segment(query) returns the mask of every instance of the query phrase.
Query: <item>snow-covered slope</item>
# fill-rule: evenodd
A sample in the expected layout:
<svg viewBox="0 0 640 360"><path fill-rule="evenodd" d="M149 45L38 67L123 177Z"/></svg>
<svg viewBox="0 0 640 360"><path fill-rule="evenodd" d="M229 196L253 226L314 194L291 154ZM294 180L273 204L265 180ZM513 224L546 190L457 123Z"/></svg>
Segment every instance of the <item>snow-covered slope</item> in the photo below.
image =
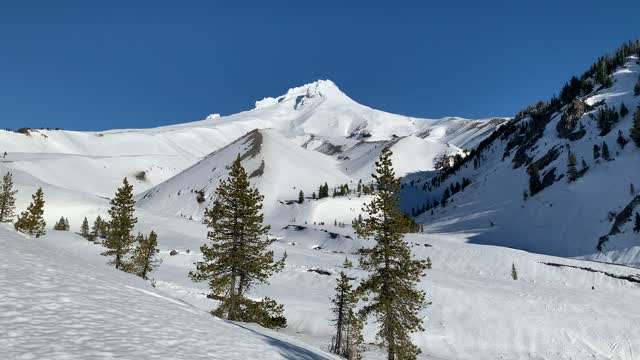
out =
<svg viewBox="0 0 640 360"><path fill-rule="evenodd" d="M423 173L405 179L406 184L415 184L404 188L407 211L440 198L445 188L465 177L471 179L471 186L454 195L446 207L438 206L432 216L429 210L418 218L431 231L441 232L470 231L476 233L468 240L477 243L507 246L540 253L620 262L640 266L640 235L632 230L632 215L638 211L637 206L640 202L630 190L632 183L637 190L640 183L638 176L640 151L629 137L633 115L640 104L640 97L634 95L633 89L640 75L640 68L637 57L631 56L612 74L613 86L605 88L595 85L595 90L572 101L582 107L577 112L574 105L565 104L551 110L541 105L531 108L519 116L478 153L470 157L460 170L447 178L441 186L435 186L431 183L434 173ZM630 112L614 122L611 131L604 135L598 125L598 112L606 108L613 109L619 114L623 102ZM529 173L533 165L537 165L545 189L532 197L529 190ZM566 175L569 153L576 155L578 171L585 173L574 182L569 182ZM594 157L594 146L602 147L603 142L608 145L612 160ZM618 143L619 131L628 142L624 147ZM574 123L570 123L571 114L576 114ZM529 192L526 200L522 192Z"/></svg>
<svg viewBox="0 0 640 360"><path fill-rule="evenodd" d="M86 333L93 339L118 331L120 324L90 313L111 304L98 314L124 314L121 327L154 329L171 325L157 331L160 343L153 354L167 353L163 358L197 358L214 348L221 355L254 357L251 348L266 353L256 358L273 356L269 348L258 347L255 342L262 334L296 345L286 350L314 349L301 341L324 349L331 336L330 301L338 272L344 271L357 282L367 274L356 268L346 269L341 266L345 257L357 264L356 250L371 243L356 238L351 228L330 225L334 217L348 207L358 208L368 197L358 198L323 199L324 212L312 211L317 205L310 201L298 206L300 219L294 223L273 223L271 235L278 239L272 247L278 257L286 251L288 256L284 271L274 276L269 284L256 287L250 295L258 298L269 296L284 304L288 327L278 334L250 326L258 338L247 337L243 331L211 317L205 312L214 307L213 301L206 298L206 283L192 283L187 275L201 255L197 248L205 241L207 228L199 222L173 217L160 217L138 209L139 229L146 232L154 228L159 234L161 265L152 275L156 282L156 290L134 277L108 268L105 258L100 256L101 247L69 233L50 231L44 239L29 239L0 229L0 240L5 251L0 257L5 265L0 282L8 290L0 295L33 299L24 310L12 309L14 302L0 302L10 310L0 315L0 322L13 329L31 328L15 319L27 319L23 313L69 316L55 336L63 348L82 351L87 344L67 344L73 334ZM637 284L628 279L638 278L638 269L538 255L512 249L466 243L466 234L413 234L406 237L416 257L433 259L433 267L419 285L432 303L421 315L425 322L425 331L412 336L423 352L421 359L471 360L516 359L633 359L640 347L640 319L635 308L640 296ZM147 339L140 335L123 338L111 335L107 343L118 341L121 347L139 355L138 343ZM105 329L89 324L88 328L74 329L72 324L83 323L77 317L106 321ZM375 346L368 344L364 359L384 359L383 353ZM375 341L376 326L369 322L363 331L367 343ZM309 353L293 354L283 350L283 358L314 359ZM42 300L28 291L41 287L49 289L41 295L51 298ZM511 277L511 263L516 265L519 278L516 282ZM203 344L193 349L180 341L182 337L189 339L188 344ZM23 347L16 347L16 354L28 351ZM173 343L169 330L179 338ZM169 256L170 250L176 250L179 255ZM575 267L552 266L548 264L561 264ZM75 299L66 307L65 299ZM312 220L326 225L312 225Z"/></svg>
<svg viewBox="0 0 640 360"><path fill-rule="evenodd" d="M36 240L15 233L4 225L0 225L0 288L0 346L3 359L45 358L50 359L310 359L329 359L333 357L319 350L274 332L235 324L212 317L208 313L178 299L158 291L147 282L111 268L98 257L83 257L56 244L61 241L76 241L78 247L96 246L76 236L57 234Z"/></svg>
<svg viewBox="0 0 640 360"><path fill-rule="evenodd" d="M404 137L397 137L387 141L369 142L361 141L343 153L337 155L337 159L341 160L341 168L354 179L362 180L366 183L371 181L371 175L374 169L375 164L384 148L388 148L393 152L392 159L395 171L397 176L404 176L411 173L421 171L433 170L434 166L434 161L437 156L443 154L449 155L462 154L461 149L447 143L435 141L428 137L426 138L411 135Z"/></svg>
<svg viewBox="0 0 640 360"><path fill-rule="evenodd" d="M128 177L135 185L136 192L141 192L159 184L193 165L207 155L229 144L253 130L272 128L291 141L308 149L321 151L326 147L345 150L364 139L368 141L392 139L394 135L403 136L419 133L424 137L432 129L437 136L428 135L434 143L442 144L446 142L456 146L469 146L480 138L489 135L486 131L502 124L506 119L486 120L467 120L456 118L447 118L438 120L420 119L387 113L358 104L340 91L333 82L326 79L288 90L285 95L256 102L256 109L228 116L209 116L206 120L150 129L115 130L99 132L82 132L58 130L32 130L17 132L0 130L0 154L6 151L9 155L1 160L6 167L21 170L45 182L64 188L100 196L110 196L123 177ZM91 181L79 181L88 177Z"/></svg>
<svg viewBox="0 0 640 360"><path fill-rule="evenodd" d="M209 207L214 198L215 191L221 180L226 178L231 164L239 155L252 183L265 195L265 211L270 212L276 208L284 206L284 201L297 199L299 190L307 191L308 195L321 184L321 180L334 184L350 183L351 179L338 169L338 162L332 158L321 153L305 149L297 145L275 130L254 130L227 146L211 154L201 161L178 175L139 196L138 206L157 212L185 217L201 218L205 208Z"/></svg>

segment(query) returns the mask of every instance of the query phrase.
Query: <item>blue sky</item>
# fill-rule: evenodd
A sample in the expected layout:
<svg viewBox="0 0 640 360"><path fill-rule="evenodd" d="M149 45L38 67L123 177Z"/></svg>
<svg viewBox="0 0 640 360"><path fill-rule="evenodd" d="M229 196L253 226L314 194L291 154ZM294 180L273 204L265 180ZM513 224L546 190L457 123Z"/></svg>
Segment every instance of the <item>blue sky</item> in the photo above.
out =
<svg viewBox="0 0 640 360"><path fill-rule="evenodd" d="M623 41L640 38L640 1L406 1L196 1L8 1L0 0L0 128L53 127L81 130L157 126L201 119L210 113L230 114L252 108L255 100L284 93L289 88L320 79L331 78L347 94L360 103L391 112L422 117L462 116L467 117L509 116L533 102L550 98L571 75L580 74L599 56L616 48Z"/></svg>

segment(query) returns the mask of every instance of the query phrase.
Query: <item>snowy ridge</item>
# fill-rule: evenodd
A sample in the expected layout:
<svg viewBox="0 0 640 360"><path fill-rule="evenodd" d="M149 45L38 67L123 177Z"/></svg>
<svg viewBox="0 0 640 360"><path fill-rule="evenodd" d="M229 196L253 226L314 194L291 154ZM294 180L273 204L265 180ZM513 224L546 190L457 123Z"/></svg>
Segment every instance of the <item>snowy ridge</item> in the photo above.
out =
<svg viewBox="0 0 640 360"><path fill-rule="evenodd" d="M0 153L7 151L8 157L2 160L5 167L27 172L40 180L64 188L104 197L111 195L122 178L127 176L135 185L135 192L140 193L174 176L193 165L209 154L228 145L254 129L274 129L298 145L307 144L307 149L314 150L322 144L347 149L362 140L373 141L389 141L395 136L406 136L425 131L434 126L452 136L432 139L436 142L449 142L457 147L470 145L466 139L476 137L477 130L472 128L477 121L456 118L436 120L410 118L375 110L354 102L329 80L321 80L303 86L291 89L284 95L260 102L256 109L228 116L208 116L206 120L149 129L130 129L95 132L83 132L59 130L32 130L19 133L0 130ZM482 122L485 128L497 128L505 119ZM89 174L95 181L77 182L79 168L81 174Z"/></svg>
<svg viewBox="0 0 640 360"><path fill-rule="evenodd" d="M630 193L630 185L639 186L637 175L640 152L629 136L633 115L640 104L640 97L634 96L633 89L640 74L640 66L636 57L629 57L625 63L612 74L613 85L607 88L597 88L583 98L584 103L591 105L575 125L575 138L560 137L558 130L564 112L569 111L567 106L550 115L543 132L524 152L510 145L518 142L518 128L531 120L527 117L514 124L516 131L511 135L500 135L483 151L477 169L471 160L456 174L448 178L443 185L430 192L420 189L433 178L433 173L412 176L407 182L413 180L416 186L405 188L406 206L408 210L423 203L440 198L445 187L460 181L463 176L473 181L469 188L453 196L453 201L446 208L436 207L433 217L429 211L418 217L429 231L444 232L471 231L475 235L468 237L471 242L512 247L540 253L617 262L640 266L638 234L632 231L633 219L625 220L617 233L609 236L617 216L636 196ZM602 136L596 120L598 111L608 106L619 111L623 102L630 112L619 118L608 134ZM538 164L541 178L547 177L549 184L541 192L525 200L522 193L529 190L529 168L532 163ZM569 184L566 176L569 151L576 156L578 171L586 169L583 176ZM594 145L602 147L603 141L608 144L611 160L594 159ZM629 142L623 148L617 141L619 130ZM640 210L636 206L630 215Z"/></svg>
<svg viewBox="0 0 640 360"><path fill-rule="evenodd" d="M213 153L198 163L171 179L139 196L138 206L161 213L201 219L205 208L210 206L219 182L227 177L228 168L238 155L253 184L265 195L265 211L270 212L276 208L284 206L281 202L296 199L299 189L308 189L308 196L314 188L320 184L318 174L322 174L321 178L333 184L350 183L351 179L339 170L337 161L318 152L305 149L292 142L276 131L272 130L254 130L227 146Z"/></svg>

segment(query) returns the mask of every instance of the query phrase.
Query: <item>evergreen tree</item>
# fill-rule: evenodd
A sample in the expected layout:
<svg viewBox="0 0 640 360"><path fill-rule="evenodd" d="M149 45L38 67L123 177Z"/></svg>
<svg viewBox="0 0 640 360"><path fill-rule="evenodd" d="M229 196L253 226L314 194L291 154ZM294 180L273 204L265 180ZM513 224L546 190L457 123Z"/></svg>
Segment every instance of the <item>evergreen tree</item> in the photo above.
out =
<svg viewBox="0 0 640 360"><path fill-rule="evenodd" d="M335 289L336 293L333 299L331 300L333 317L332 322L335 329L335 335L332 339L331 352L348 359L361 359L360 352L360 347L363 342L361 331L361 323L356 315L355 308L357 300L351 285L349 279L344 272L340 272Z"/></svg>
<svg viewBox="0 0 640 360"><path fill-rule="evenodd" d="M640 96L640 78L639 78L635 86L634 87L634 92L635 96Z"/></svg>
<svg viewBox="0 0 640 360"><path fill-rule="evenodd" d="M155 258L159 250L157 247L157 234L152 230L147 238L140 233L137 238L137 245L133 253L130 265L130 271L144 279L148 279L147 275L156 269L160 262L159 260Z"/></svg>
<svg viewBox="0 0 640 360"><path fill-rule="evenodd" d="M633 183L630 183L630 192L631 196L635 196L635 188Z"/></svg>
<svg viewBox="0 0 640 360"><path fill-rule="evenodd" d="M13 190L13 185L12 174L8 171L3 177L2 182L0 185L0 222L9 222L13 219L15 211L15 205L17 190Z"/></svg>
<svg viewBox="0 0 640 360"><path fill-rule="evenodd" d="M636 213L635 216L634 226L633 231L636 232L640 232L640 214L638 213Z"/></svg>
<svg viewBox="0 0 640 360"><path fill-rule="evenodd" d="M17 231L28 234L37 238L46 234L45 229L46 223L43 217L44 211L44 205L45 203L42 188L39 188L32 196L32 201L29 205L26 211L22 212L18 217L14 226Z"/></svg>
<svg viewBox="0 0 640 360"><path fill-rule="evenodd" d="M91 237L92 239L97 238L101 238L106 239L106 238L108 234L108 226L107 222L103 221L101 217L98 215L95 220L91 231Z"/></svg>
<svg viewBox="0 0 640 360"><path fill-rule="evenodd" d="M54 225L54 230L61 231L68 231L69 229L69 225L68 220L63 217L61 217L58 222Z"/></svg>
<svg viewBox="0 0 640 360"><path fill-rule="evenodd" d="M286 319L282 316L283 307L272 300L267 298L261 301L254 301L246 297L247 292L256 284L267 283L271 275L283 269L286 255L279 261L274 261L274 252L266 249L276 240L266 236L271 227L263 225L262 203L263 197L256 188L251 188L246 172L242 166L239 155L230 168L229 178L220 182L216 192L216 200L211 208L205 211L205 222L209 228L208 237L210 243L202 246L203 261L196 263L196 271L189 272L193 281L208 281L211 293L207 296L222 303L211 314L230 320L255 322L268 327L282 327L286 325Z"/></svg>
<svg viewBox="0 0 640 360"><path fill-rule="evenodd" d="M117 189L115 196L110 202L111 207L108 212L111 218L109 225L110 231L104 244L107 249L102 255L114 257L111 263L118 269L125 269L126 265L125 262L135 240L131 233L138 219L134 216L133 186L129 184L125 177L123 181L123 186Z"/></svg>
<svg viewBox="0 0 640 360"><path fill-rule="evenodd" d="M621 130L619 130L618 133L617 142L623 150L624 148L628 142L628 141L626 138L625 139Z"/></svg>
<svg viewBox="0 0 640 360"><path fill-rule="evenodd" d="M446 188L443 194L441 201L441 203L443 207L446 206L447 202L451 195L450 196L450 192L449 188Z"/></svg>
<svg viewBox="0 0 640 360"><path fill-rule="evenodd" d="M346 256L345 259L343 263L343 267L348 269L353 267L353 264Z"/></svg>
<svg viewBox="0 0 640 360"><path fill-rule="evenodd" d="M413 260L410 249L402 235L411 231L412 225L399 209L399 199L400 181L395 176L391 161L391 151L385 148L376 164L376 172L372 176L377 185L374 197L363 209L369 216L360 225L356 226L356 232L360 237L372 239L377 243L371 248L363 248L359 250L361 268L370 272L369 276L361 282L357 291L368 299L361 311L362 316L374 315L380 327L377 334L387 348L387 355L389 360L404 359L415 359L420 350L411 342L410 333L423 330L422 321L418 314L426 305L424 292L416 289L417 284L423 276L427 265L425 260Z"/></svg>
<svg viewBox="0 0 640 360"><path fill-rule="evenodd" d="M80 228L80 234L83 238L88 239L90 238L90 230L88 221L86 217L85 217Z"/></svg>
<svg viewBox="0 0 640 360"><path fill-rule="evenodd" d="M426 264L426 269L431 269L432 267L432 262L430 258L431 257L427 257Z"/></svg>
<svg viewBox="0 0 640 360"><path fill-rule="evenodd" d="M621 118L625 116L629 113L629 111L625 104L622 102L620 106L620 116Z"/></svg>
<svg viewBox="0 0 640 360"><path fill-rule="evenodd" d="M594 144L593 149L593 155L594 159L596 159L600 158L600 147L596 144Z"/></svg>
<svg viewBox="0 0 640 360"><path fill-rule="evenodd" d="M300 204L304 203L304 194L302 190L301 189L298 195L298 203Z"/></svg>
<svg viewBox="0 0 640 360"><path fill-rule="evenodd" d="M515 263L512 263L511 276L513 280L517 280L518 278L517 269L516 271Z"/></svg>
<svg viewBox="0 0 640 360"><path fill-rule="evenodd" d="M630 131L630 136L638 148L639 146L640 148L640 106L639 106L634 115L633 121L633 125Z"/></svg>
<svg viewBox="0 0 640 360"><path fill-rule="evenodd" d="M610 159L609 149L607 144L605 143L607 142L603 142L602 147L602 158L607 161L611 160Z"/></svg>
<svg viewBox="0 0 640 360"><path fill-rule="evenodd" d="M529 191L531 196L535 195L537 193L542 190L542 183L540 179L539 171L536 165L534 164L530 167L529 174L530 175L529 182Z"/></svg>
<svg viewBox="0 0 640 360"><path fill-rule="evenodd" d="M568 181L571 182L575 181L578 177L577 164L576 155L571 152L569 152L568 158L567 173Z"/></svg>

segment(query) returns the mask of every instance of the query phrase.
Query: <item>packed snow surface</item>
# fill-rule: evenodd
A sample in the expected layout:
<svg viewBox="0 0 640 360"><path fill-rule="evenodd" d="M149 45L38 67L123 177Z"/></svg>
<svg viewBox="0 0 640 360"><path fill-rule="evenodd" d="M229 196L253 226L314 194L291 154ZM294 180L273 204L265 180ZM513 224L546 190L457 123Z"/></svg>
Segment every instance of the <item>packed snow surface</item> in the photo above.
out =
<svg viewBox="0 0 640 360"><path fill-rule="evenodd" d="M221 320L179 299L156 290L148 283L107 266L100 258L85 258L61 248L56 242L69 240L58 235L36 240L15 233L3 224L0 228L0 243L3 250L0 254L0 346L3 359L249 359L328 359L333 357L298 341L289 339L277 333ZM86 246L86 240L67 233L68 237Z"/></svg>

